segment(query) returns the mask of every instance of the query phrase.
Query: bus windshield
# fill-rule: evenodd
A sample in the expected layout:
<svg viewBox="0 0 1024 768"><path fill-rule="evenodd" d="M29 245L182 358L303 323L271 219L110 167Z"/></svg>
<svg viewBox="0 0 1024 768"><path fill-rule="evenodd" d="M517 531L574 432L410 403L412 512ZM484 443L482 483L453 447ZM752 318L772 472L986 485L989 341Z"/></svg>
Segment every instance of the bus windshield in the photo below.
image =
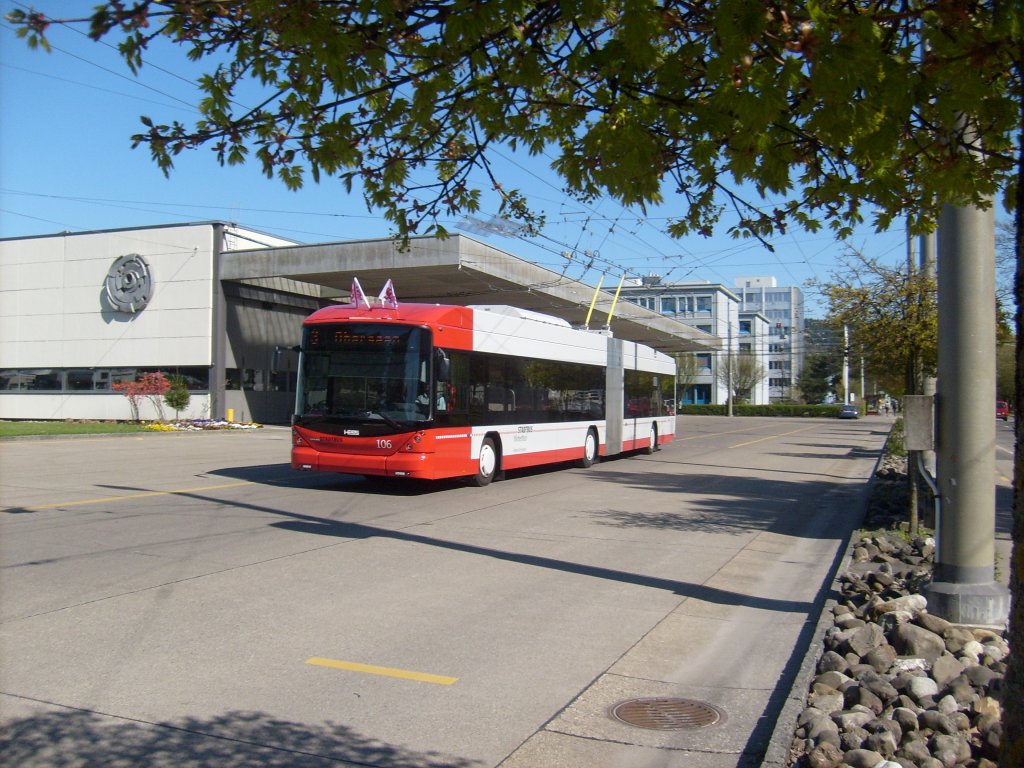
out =
<svg viewBox="0 0 1024 768"><path fill-rule="evenodd" d="M376 424L398 430L430 419L430 363L431 335L428 329L416 326L366 324L313 325L304 329L297 401L297 422L324 421L349 424Z"/></svg>

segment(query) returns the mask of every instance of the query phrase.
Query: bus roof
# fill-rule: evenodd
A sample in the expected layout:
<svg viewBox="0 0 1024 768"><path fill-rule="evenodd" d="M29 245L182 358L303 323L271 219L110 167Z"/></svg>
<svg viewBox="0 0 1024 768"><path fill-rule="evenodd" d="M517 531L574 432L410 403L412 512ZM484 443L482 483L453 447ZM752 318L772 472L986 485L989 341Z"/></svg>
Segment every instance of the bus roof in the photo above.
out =
<svg viewBox="0 0 1024 768"><path fill-rule="evenodd" d="M461 306L433 304L399 303L396 308L376 306L369 308L346 304L328 306L317 311L304 320L304 324L314 324L344 321L389 322L411 323L419 325L443 325L460 328L472 328L472 309Z"/></svg>

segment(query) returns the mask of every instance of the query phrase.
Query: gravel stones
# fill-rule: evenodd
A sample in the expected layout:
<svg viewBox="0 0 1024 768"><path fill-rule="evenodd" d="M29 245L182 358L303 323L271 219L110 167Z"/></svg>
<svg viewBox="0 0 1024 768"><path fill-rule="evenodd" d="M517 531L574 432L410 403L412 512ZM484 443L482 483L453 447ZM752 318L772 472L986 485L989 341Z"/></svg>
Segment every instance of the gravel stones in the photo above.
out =
<svg viewBox="0 0 1024 768"><path fill-rule="evenodd" d="M1001 736L999 696L1009 647L999 632L961 627L927 613L927 603L919 588L929 581L934 542L924 537L909 542L892 532L864 536L854 548L848 572L839 577L840 600L832 609L834 624L824 634L824 644L803 712L798 716L791 765L800 768L994 768Z"/></svg>
<svg viewBox="0 0 1024 768"><path fill-rule="evenodd" d="M899 655L915 658L922 658L932 665L946 649L946 644L942 637L922 627L912 624L899 624L892 634L894 647Z"/></svg>

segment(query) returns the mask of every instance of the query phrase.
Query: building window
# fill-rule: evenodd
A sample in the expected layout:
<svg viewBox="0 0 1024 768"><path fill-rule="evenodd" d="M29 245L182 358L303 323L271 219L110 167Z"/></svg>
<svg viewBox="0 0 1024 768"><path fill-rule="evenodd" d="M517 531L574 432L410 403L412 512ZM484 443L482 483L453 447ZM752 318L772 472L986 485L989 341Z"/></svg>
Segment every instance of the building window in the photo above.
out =
<svg viewBox="0 0 1024 768"><path fill-rule="evenodd" d="M167 371L168 375L180 375L184 380L187 388L191 391L209 391L210 369L206 367L177 367Z"/></svg>
<svg viewBox="0 0 1024 768"><path fill-rule="evenodd" d="M711 373L711 363L712 357L711 353L698 353L694 355L699 375L707 375Z"/></svg>
<svg viewBox="0 0 1024 768"><path fill-rule="evenodd" d="M628 299L629 301L647 309L654 309L655 305L655 299L652 297L633 297Z"/></svg>
<svg viewBox="0 0 1024 768"><path fill-rule="evenodd" d="M0 392L111 392L115 383L134 381L146 373L162 372L166 376L181 375L190 391L209 391L209 367L169 367L163 368L28 369L0 369Z"/></svg>
<svg viewBox="0 0 1024 768"><path fill-rule="evenodd" d="M684 392L680 392L682 402L686 404L709 404L711 401L711 384L695 384Z"/></svg>
<svg viewBox="0 0 1024 768"><path fill-rule="evenodd" d="M712 310L712 298L709 296L699 296L695 297L695 312L698 314L710 314Z"/></svg>
<svg viewBox="0 0 1024 768"><path fill-rule="evenodd" d="M699 324L694 327L698 330L710 334L712 333L712 326L708 324Z"/></svg>
<svg viewBox="0 0 1024 768"><path fill-rule="evenodd" d="M676 297L661 297L661 314L676 314L678 310L677 311Z"/></svg>
<svg viewBox="0 0 1024 768"><path fill-rule="evenodd" d="M93 384L94 380L94 371L86 369L86 370L73 369L66 372L66 389L70 391L92 391L94 388Z"/></svg>
<svg viewBox="0 0 1024 768"><path fill-rule="evenodd" d="M739 333L742 335L749 335L751 332L751 321L747 320L739 320Z"/></svg>
<svg viewBox="0 0 1024 768"><path fill-rule="evenodd" d="M26 369L18 370L9 369L0 371L0 387L5 391L61 391L63 387L63 374L60 370L48 369Z"/></svg>
<svg viewBox="0 0 1024 768"><path fill-rule="evenodd" d="M739 343L738 348L741 353L748 353L752 352L752 347L751 343L747 342Z"/></svg>

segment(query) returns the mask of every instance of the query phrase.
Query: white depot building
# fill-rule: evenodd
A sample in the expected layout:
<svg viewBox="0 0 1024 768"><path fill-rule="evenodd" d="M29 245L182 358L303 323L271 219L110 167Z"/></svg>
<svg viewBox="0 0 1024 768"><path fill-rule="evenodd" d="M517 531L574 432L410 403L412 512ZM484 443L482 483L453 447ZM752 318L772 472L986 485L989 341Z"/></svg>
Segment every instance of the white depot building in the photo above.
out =
<svg viewBox="0 0 1024 768"><path fill-rule="evenodd" d="M130 403L112 385L151 371L182 375L193 394L182 418L223 418L230 415L237 421L287 423L293 410L296 357L290 350L300 341L302 320L320 307L347 298L353 277L358 277L368 293L376 293L389 277L393 280L400 300L457 304L507 304L555 315L581 326L594 302L593 329L614 304L614 296L557 274L466 236L413 238L405 249L390 238L309 245L299 244L220 221L0 239L0 419L131 419ZM708 351L721 343L715 336L641 307L620 304L610 324L614 334L670 353ZM144 400L140 414L145 420L158 417L156 407Z"/></svg>

